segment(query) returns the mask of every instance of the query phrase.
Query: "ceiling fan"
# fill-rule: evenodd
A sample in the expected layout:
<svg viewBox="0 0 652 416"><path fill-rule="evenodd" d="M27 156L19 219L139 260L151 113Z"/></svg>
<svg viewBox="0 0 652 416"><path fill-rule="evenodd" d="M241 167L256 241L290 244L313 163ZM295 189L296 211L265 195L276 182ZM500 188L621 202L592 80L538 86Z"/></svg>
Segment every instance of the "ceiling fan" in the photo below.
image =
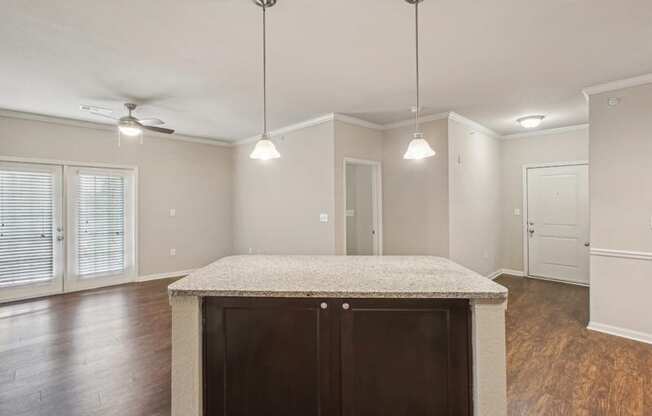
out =
<svg viewBox="0 0 652 416"><path fill-rule="evenodd" d="M173 134L175 130L156 126L164 124L162 120L155 118L146 118L140 119L131 114L136 110L137 105L133 103L125 103L124 105L128 112L128 115L118 118L112 116L113 112L112 110L88 105L81 105L80 109L89 113L95 115L111 119L115 121L121 134L132 137L142 135L143 131L147 130L165 134Z"/></svg>

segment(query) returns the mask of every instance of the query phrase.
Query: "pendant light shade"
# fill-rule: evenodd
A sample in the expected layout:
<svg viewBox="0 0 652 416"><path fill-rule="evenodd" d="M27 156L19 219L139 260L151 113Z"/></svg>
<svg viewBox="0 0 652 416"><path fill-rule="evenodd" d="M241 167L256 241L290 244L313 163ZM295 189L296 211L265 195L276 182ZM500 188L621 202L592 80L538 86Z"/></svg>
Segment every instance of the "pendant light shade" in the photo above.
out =
<svg viewBox="0 0 652 416"><path fill-rule="evenodd" d="M257 142L250 156L251 159L266 160L280 158L280 154L271 140L267 130L267 103L266 80L266 9L275 5L277 0L254 0L255 4L262 8L262 18L263 34L262 38L263 50L263 120L263 132L260 138Z"/></svg>
<svg viewBox="0 0 652 416"><path fill-rule="evenodd" d="M418 133L414 133L414 138L410 142L407 150L404 155L404 159L413 160L417 160L422 159L433 156L437 153L431 148L428 142L424 139L422 133L416 132Z"/></svg>
<svg viewBox="0 0 652 416"><path fill-rule="evenodd" d="M257 142L250 156L251 159L263 160L267 160L279 158L280 154L277 150L273 142L269 138L265 137L261 137Z"/></svg>
<svg viewBox="0 0 652 416"><path fill-rule="evenodd" d="M419 4L424 0L406 0L407 3L415 6L415 33L416 65L416 106L413 110L415 114L415 131L413 135L413 139L409 143L407 151L404 155L404 159L417 160L435 156L436 152L431 147L420 130L419 122L420 104L420 97L419 56Z"/></svg>

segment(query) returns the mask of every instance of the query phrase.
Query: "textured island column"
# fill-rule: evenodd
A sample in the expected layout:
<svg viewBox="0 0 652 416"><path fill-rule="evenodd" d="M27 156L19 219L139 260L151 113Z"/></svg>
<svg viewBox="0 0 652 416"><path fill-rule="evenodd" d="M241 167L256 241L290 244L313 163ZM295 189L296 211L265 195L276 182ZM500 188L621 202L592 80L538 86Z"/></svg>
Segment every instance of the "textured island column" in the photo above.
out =
<svg viewBox="0 0 652 416"><path fill-rule="evenodd" d="M204 413L202 408L203 398L202 325L201 298L193 296L175 296L170 298L172 318L172 366L171 370L172 386L172 416L200 416Z"/></svg>
<svg viewBox="0 0 652 416"><path fill-rule="evenodd" d="M507 305L507 300L489 300L475 299L471 300L472 320L473 374L473 401L474 415L489 416L507 416L506 381L506 356L505 333L505 312Z"/></svg>

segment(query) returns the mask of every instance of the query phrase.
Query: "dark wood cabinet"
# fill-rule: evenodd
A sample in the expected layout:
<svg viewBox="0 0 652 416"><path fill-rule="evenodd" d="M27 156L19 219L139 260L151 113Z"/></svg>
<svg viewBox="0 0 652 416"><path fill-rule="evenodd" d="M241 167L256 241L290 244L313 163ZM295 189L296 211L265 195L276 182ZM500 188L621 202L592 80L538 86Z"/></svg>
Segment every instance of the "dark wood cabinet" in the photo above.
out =
<svg viewBox="0 0 652 416"><path fill-rule="evenodd" d="M204 300L204 403L206 416L257 416L261 415L306 416L404 416L471 415L469 306L467 300L329 299L209 298Z"/></svg>

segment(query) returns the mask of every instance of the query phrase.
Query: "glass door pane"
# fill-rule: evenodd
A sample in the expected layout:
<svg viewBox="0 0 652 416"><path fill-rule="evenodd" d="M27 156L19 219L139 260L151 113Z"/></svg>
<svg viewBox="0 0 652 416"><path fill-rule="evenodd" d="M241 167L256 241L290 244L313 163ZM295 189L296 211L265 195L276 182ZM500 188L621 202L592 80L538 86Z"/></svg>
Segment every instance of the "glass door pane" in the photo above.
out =
<svg viewBox="0 0 652 416"><path fill-rule="evenodd" d="M0 162L0 301L4 301L52 294L62 292L63 260L63 228L61 211L62 193L62 166L25 163Z"/></svg>
<svg viewBox="0 0 652 416"><path fill-rule="evenodd" d="M68 221L68 257L65 287L66 291L116 284L131 281L135 276L135 248L134 171L119 169L106 169L66 166L66 178Z"/></svg>

